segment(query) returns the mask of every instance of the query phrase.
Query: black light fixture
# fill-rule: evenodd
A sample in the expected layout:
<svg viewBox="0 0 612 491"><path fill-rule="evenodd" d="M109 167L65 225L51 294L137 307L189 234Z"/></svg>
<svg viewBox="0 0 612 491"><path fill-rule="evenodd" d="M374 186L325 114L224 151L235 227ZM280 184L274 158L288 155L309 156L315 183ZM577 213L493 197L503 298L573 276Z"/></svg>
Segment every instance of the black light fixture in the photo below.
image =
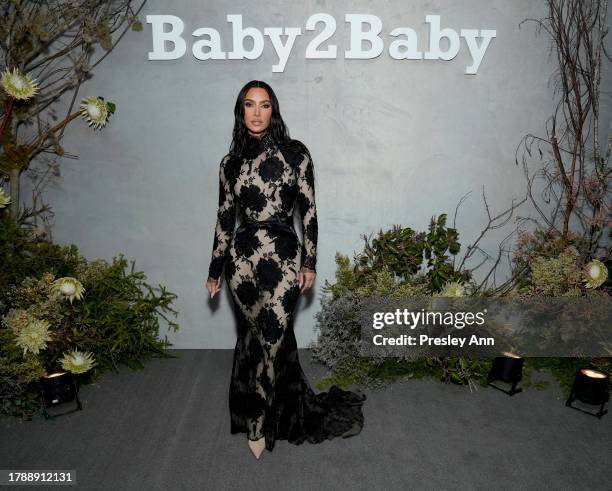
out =
<svg viewBox="0 0 612 491"><path fill-rule="evenodd" d="M522 379L522 371L524 359L517 355L508 352L504 352L502 357L496 357L493 362L491 369L487 378L488 385L501 391L511 396L522 391L521 387L517 389L517 385ZM499 380L507 383L512 384L510 390L504 389L492 383L494 380Z"/></svg>
<svg viewBox="0 0 612 491"><path fill-rule="evenodd" d="M602 371L592 368L582 368L577 372L570 395L565 405L600 418L608 412L604 410L604 406L609 399L609 375ZM595 412L571 405L576 399L587 404L599 406L599 410Z"/></svg>
<svg viewBox="0 0 612 491"><path fill-rule="evenodd" d="M40 381L42 394L45 405L43 411L43 415L47 419L74 412L78 410L82 410L82 406L78 396L78 386L71 372L60 371L44 375ZM56 414L50 414L46 409L52 407L65 403L75 401L77 408Z"/></svg>

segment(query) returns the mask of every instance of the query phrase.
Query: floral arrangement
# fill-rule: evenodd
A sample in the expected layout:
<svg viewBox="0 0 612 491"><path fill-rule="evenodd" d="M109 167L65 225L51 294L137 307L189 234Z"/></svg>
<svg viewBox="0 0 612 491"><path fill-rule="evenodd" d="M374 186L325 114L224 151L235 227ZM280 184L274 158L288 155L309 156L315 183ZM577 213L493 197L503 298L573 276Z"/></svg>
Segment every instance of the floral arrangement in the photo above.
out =
<svg viewBox="0 0 612 491"><path fill-rule="evenodd" d="M62 246L52 242L47 213L52 214L49 205L37 206L44 185L59 175L59 158L65 154L61 144L67 125L79 118L95 131L105 128L117 107L100 96L88 95L79 101L76 96L99 62L109 54L124 35L112 35L119 28L142 31L142 25L128 1L118 0L111 9L101 2L78 5L70 9L51 9L43 2L25 10L16 2L8 2L4 15L12 20L4 32L11 54L4 53L0 65L0 217L0 255L4 261L0 273L0 413L18 415L28 419L41 408L36 382L49 371L65 370L80 376L81 380L94 379L121 363L140 370L146 357L166 355L167 339L158 339L159 317L166 320L170 328L177 330L178 325L165 317L164 311L176 312L169 305L177 295L148 285L142 272L128 269L127 260L121 255L110 263L104 260L87 261L74 245ZM46 167L44 172L25 174L33 180L33 209L20 208L21 175L35 165ZM67 92L74 94L67 115L58 121L52 106ZM35 137L26 141L18 137L22 126L34 128ZM106 52L98 60L94 59L96 43ZM74 30L69 26L86 18L80 29ZM6 180L10 190L8 195L2 186ZM51 159L38 158L42 153L52 155ZM54 67L57 63L66 68L58 72Z"/></svg>
<svg viewBox="0 0 612 491"><path fill-rule="evenodd" d="M16 415L29 419L40 410L42 404L39 383L41 377L61 369L76 375L83 384L102 376L105 371L116 368L122 363L133 369L143 369L143 359L150 357L173 357L165 350L170 344L167 338L159 339L159 318L165 319L170 327L176 331L179 326L165 315L163 311L177 312L169 306L176 296L162 287L158 289L147 284L143 273L127 268L127 261L122 256L111 264L102 259L90 261L81 256L75 246L60 246L40 237L24 222L16 222L4 210L10 199L3 191L0 195L0 253L4 260L0 275L0 413Z"/></svg>
<svg viewBox="0 0 612 491"><path fill-rule="evenodd" d="M69 315L65 310L69 308L75 298L79 300L83 298L84 289L81 283L77 279L70 277L65 277L54 280L52 273L46 273L39 282L35 284L30 280L23 283L22 290L14 296L25 300L29 297L36 300L26 308L12 308L1 318L5 327L11 330L14 335L14 342L23 352L23 356L38 355L47 348L49 342L54 342L54 330L52 326L53 319L59 315ZM90 370L95 363L94 354L88 351L82 353L77 348L64 351L59 363L63 369L76 374L81 374ZM53 371L58 367L48 366L48 370ZM40 292L47 296L40 301ZM45 319L47 315L51 320Z"/></svg>
<svg viewBox="0 0 612 491"><path fill-rule="evenodd" d="M582 255L578 249L583 247L579 237L572 236L572 243L564 246L560 237L554 234L537 231L533 233L520 233L513 258L514 269L523 271L512 289L501 293L492 288L479 288L468 271L455 270L451 257L451 243L456 254L460 249L457 231L440 226L441 220L432 219L429 233L419 233L397 226L385 232L381 230L375 240L366 239L363 252L355 254L353 264L347 256L336 253L337 270L335 283L324 282L321 311L316 314L318 338L311 346L313 358L332 370L318 385L321 390L332 384L380 387L399 378L409 377L431 376L475 388L478 381L484 386L493 359L469 358L431 358L417 361L395 357L360 357L361 333L360 315L363 298L376 295L407 299L411 297L440 297L499 296L506 297L610 295L612 291L607 267L603 260ZM567 390L577 364L585 360L552 358L538 359L533 363L527 358L527 370L551 368ZM429 261L423 251L434 248L429 242L437 245L439 261ZM602 363L602 368L609 367L610 359L590 360L594 364ZM569 335L582 336L588 334L570 331ZM408 264L413 265L407 275L404 266ZM450 278L441 284L437 282L443 276ZM392 252L394 261L380 259L389 257ZM418 247L414 247L414 239L418 237ZM396 240L402 237L410 244ZM452 236L452 241L444 240Z"/></svg>

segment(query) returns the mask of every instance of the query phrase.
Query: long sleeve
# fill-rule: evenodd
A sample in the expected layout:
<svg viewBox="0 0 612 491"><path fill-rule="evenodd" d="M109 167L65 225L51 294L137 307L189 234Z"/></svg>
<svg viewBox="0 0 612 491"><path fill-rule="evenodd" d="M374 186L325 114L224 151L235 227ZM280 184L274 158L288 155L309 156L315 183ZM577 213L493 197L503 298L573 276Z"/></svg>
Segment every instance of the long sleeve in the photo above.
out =
<svg viewBox="0 0 612 491"><path fill-rule="evenodd" d="M301 253L301 267L316 271L318 228L317 214L315 198L314 166L310 154L307 149L303 154L303 159L298 168L298 189L297 204L302 218L303 236L303 241Z"/></svg>
<svg viewBox="0 0 612 491"><path fill-rule="evenodd" d="M228 155L221 160L219 175L219 193L217 219L215 231L211 262L209 268L209 278L217 279L221 276L235 226L236 209L233 191L231 188L228 171Z"/></svg>

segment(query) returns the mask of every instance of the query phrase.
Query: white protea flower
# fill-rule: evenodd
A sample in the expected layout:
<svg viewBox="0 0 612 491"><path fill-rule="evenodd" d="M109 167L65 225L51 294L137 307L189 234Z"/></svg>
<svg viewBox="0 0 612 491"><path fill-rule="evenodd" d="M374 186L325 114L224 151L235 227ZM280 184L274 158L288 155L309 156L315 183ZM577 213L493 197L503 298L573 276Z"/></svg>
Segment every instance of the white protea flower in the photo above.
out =
<svg viewBox="0 0 612 491"><path fill-rule="evenodd" d="M74 350L68 353L65 353L61 360L60 360L62 368L73 373L78 374L88 371L95 363L92 352L81 352L77 350Z"/></svg>
<svg viewBox="0 0 612 491"><path fill-rule="evenodd" d="M606 281L608 274L607 268L600 260L594 259L586 264L583 272L584 276L583 280L586 284L586 288L597 288Z"/></svg>
<svg viewBox="0 0 612 491"><path fill-rule="evenodd" d="M81 283L76 279L72 277L63 277L54 281L51 286L51 291L62 298L66 298L72 303L75 297L79 300L83 299L83 294L85 290Z"/></svg>
<svg viewBox="0 0 612 491"><path fill-rule="evenodd" d="M465 288L461 283L453 281L454 282L447 282L437 296L444 297L461 297L465 296Z"/></svg>
<svg viewBox="0 0 612 491"><path fill-rule="evenodd" d="M16 335L30 324L30 323L36 319L26 310L22 309L11 309L3 318L4 324L13 331Z"/></svg>
<svg viewBox="0 0 612 491"><path fill-rule="evenodd" d="M49 322L45 320L41 320L35 319L20 331L16 340L17 344L24 349L24 356L28 350L36 354L38 354L41 349L45 349L47 341L51 341L49 330Z"/></svg>
<svg viewBox="0 0 612 491"><path fill-rule="evenodd" d="M1 187L0 190L0 208L3 208L10 204L11 200L10 196L6 195L3 189Z"/></svg>
<svg viewBox="0 0 612 491"><path fill-rule="evenodd" d="M106 124L108 116L108 110L105 102L102 98L96 97L89 97L83 99L80 105L81 113L85 120L88 122L89 126L99 129Z"/></svg>
<svg viewBox="0 0 612 491"><path fill-rule="evenodd" d="M37 94L38 86L34 79L31 78L29 74L22 74L20 70L15 66L12 71L12 73L8 67L2 75L0 80L3 87L7 93L15 99L26 100Z"/></svg>

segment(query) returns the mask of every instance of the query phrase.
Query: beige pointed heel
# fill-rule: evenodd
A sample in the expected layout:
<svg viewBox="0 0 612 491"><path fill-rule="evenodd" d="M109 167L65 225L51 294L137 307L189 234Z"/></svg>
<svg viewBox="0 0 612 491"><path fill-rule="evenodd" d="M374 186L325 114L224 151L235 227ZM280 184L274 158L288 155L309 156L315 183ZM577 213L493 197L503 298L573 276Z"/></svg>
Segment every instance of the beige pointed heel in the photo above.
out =
<svg viewBox="0 0 612 491"><path fill-rule="evenodd" d="M263 437L256 441L249 440L248 438L248 445L251 451L255 457L259 460L260 457L265 447L265 438Z"/></svg>

